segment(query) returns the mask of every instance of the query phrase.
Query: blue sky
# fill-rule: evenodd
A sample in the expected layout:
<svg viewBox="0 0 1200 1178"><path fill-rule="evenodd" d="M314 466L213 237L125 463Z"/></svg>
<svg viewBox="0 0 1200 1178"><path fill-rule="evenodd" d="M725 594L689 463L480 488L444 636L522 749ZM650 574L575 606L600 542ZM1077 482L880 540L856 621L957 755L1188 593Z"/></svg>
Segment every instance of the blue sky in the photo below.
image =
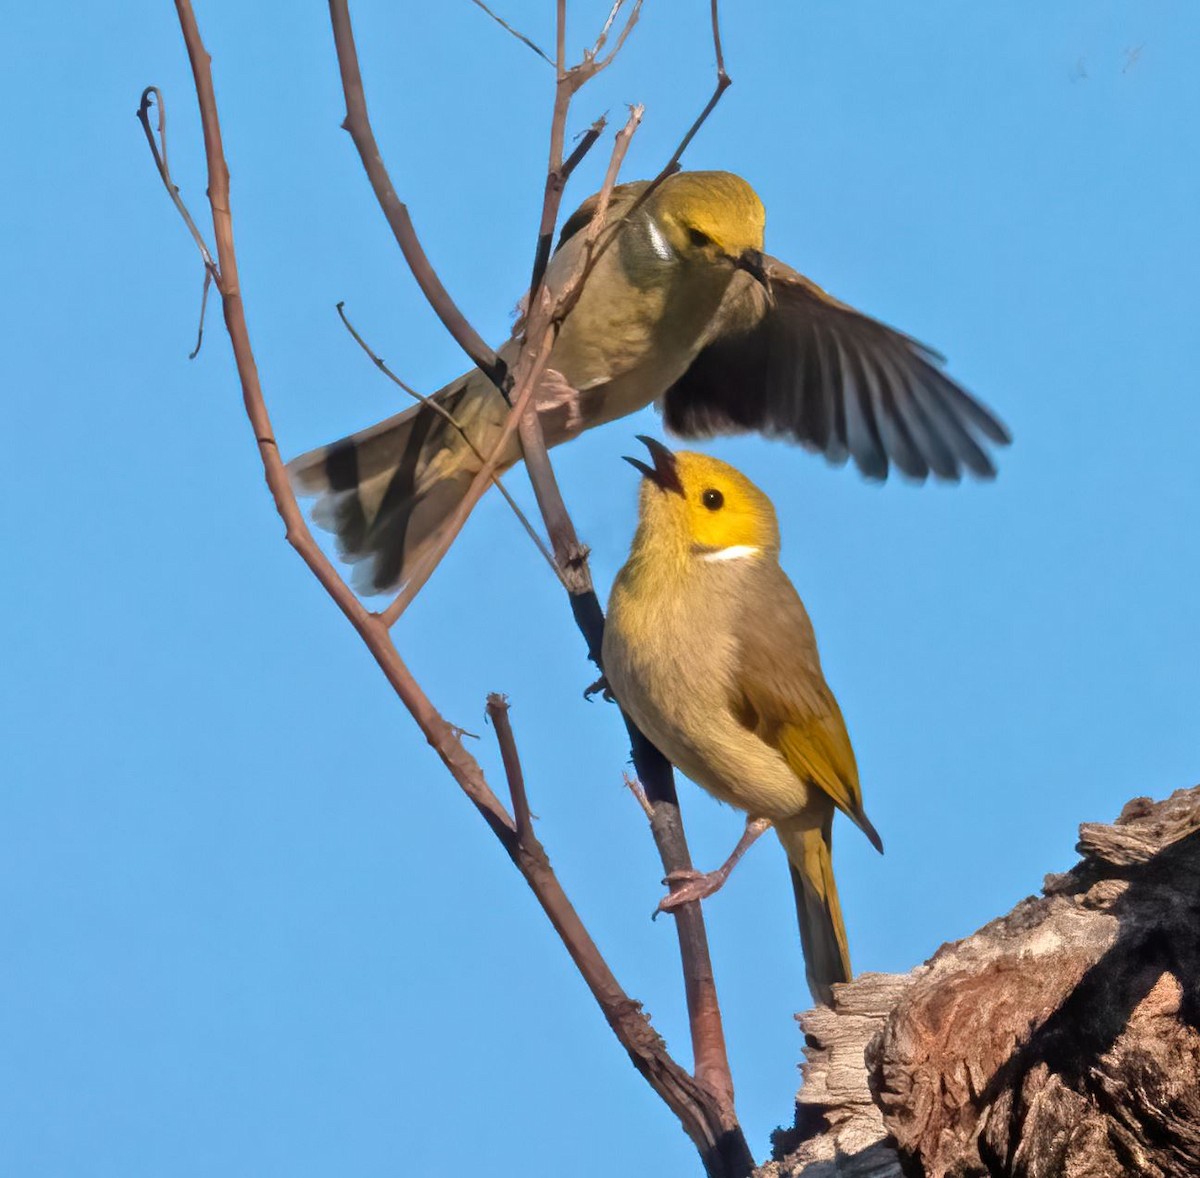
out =
<svg viewBox="0 0 1200 1178"><path fill-rule="evenodd" d="M199 222L205 221L203 160L189 72L170 4L22 6L11 13L0 93L8 118L3 423L11 504L5 520L0 861L0 1173L54 1176L553 1174L569 1152L575 1175L698 1172L689 1144L617 1048L528 892L416 731L352 632L288 548L264 488L218 316L190 364L202 269L152 170L134 113L141 87L156 82L169 100L171 164ZM857 750L868 810L888 845L883 858L846 822L836 829L836 865L857 968L903 970L1006 909L1072 860L1076 825L1200 780L1196 274L1200 263L1195 4L865 2L727 5L725 54L735 83L686 160L745 174L768 206L768 247L839 296L933 344L1015 432L995 485L874 488L795 449L749 437L711 445L771 493L782 517L785 566L806 599ZM407 276L346 137L331 40L323 7L198 0L223 112L244 293L266 394L285 453L299 452L394 412L398 401L338 324L337 300L399 373L432 391L463 365ZM540 832L569 891L623 981L681 1056L687 1041L672 929L647 918L661 891L653 845L621 781L626 754L615 709L579 697L592 675L559 590L497 497L490 495L397 633L401 650L446 716L483 737L471 746L498 785L498 757L481 715L488 690L509 692ZM354 4L368 94L383 152L442 278L486 337L502 339L532 255L551 102L551 71L464 0L435 5ZM807 1003L787 872L778 846L765 839L706 909L743 1119L756 1154L790 1113L801 1041L790 1016ZM706 3L650 4L622 60L578 101L573 129L637 100L648 108L624 174L653 174L710 92ZM621 563L633 528L636 476L619 460L636 432L660 432L650 411L595 432L556 455L560 478L604 589ZM742 822L686 782L681 790L696 861L715 865ZM504 15L550 45L552 4L504 0ZM579 50L606 6L577 4L568 43ZM598 187L605 153L596 151L567 201Z"/></svg>

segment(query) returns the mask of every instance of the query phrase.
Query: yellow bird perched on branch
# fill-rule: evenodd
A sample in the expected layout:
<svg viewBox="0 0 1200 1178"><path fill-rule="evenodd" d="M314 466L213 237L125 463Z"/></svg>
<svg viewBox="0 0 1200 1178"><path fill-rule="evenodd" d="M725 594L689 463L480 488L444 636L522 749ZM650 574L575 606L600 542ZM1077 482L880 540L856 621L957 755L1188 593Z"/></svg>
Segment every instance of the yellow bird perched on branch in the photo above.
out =
<svg viewBox="0 0 1200 1178"><path fill-rule="evenodd" d="M868 478L885 479L891 464L913 479L959 480L964 469L986 478L996 473L981 440L1005 445L1009 433L995 417L942 373L938 356L920 344L835 300L799 273L763 254L764 208L750 184L728 172L678 172L647 195L647 181L616 186L605 223L612 231L556 340L536 398L549 446L659 401L668 429L687 438L751 430L796 441L840 464L850 456ZM360 565L355 584L367 593L396 588L461 499L500 435L509 406L487 377L476 368L433 395L466 434L425 404L293 460L288 468L299 493L320 496L313 519L336 533L341 556ZM553 297L579 268L599 199L593 195L566 221L544 282ZM520 347L520 325L498 355L510 368ZM519 440L512 436L500 469L520 461Z"/></svg>
<svg viewBox="0 0 1200 1178"><path fill-rule="evenodd" d="M842 810L882 852L882 842L864 811L855 758L840 709L823 676L812 626L799 596L779 564L780 539L774 508L765 494L730 465L699 453L676 453L644 436L654 464L628 459L643 472L639 523L628 560L617 576L609 601L602 660L607 686L637 727L690 779L749 816L748 835L725 867L707 877L698 875L662 905L712 894L747 843L769 824L774 826L790 862L808 979L815 1000L829 1003L831 983L850 980L852 967L830 858L834 808Z"/></svg>

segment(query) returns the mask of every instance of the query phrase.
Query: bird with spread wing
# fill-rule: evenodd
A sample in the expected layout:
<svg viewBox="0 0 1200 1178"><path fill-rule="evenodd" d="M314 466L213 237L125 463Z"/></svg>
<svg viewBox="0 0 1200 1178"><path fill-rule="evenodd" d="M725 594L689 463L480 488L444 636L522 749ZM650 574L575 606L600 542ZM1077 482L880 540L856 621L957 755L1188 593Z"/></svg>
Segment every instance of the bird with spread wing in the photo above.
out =
<svg viewBox="0 0 1200 1178"><path fill-rule="evenodd" d="M987 445L1007 445L1009 432L991 412L944 374L940 357L929 348L836 300L798 272L763 253L764 207L749 183L727 172L682 171L656 186L639 181L615 187L601 236L592 244L586 231L598 208L593 195L566 221L544 280L552 298L576 272L586 250L594 251L590 272L557 337L535 398L548 444L555 445L657 401L670 432L691 438L746 431L792 440L838 464L851 459L866 478L883 480L893 466L911 479L959 480L965 470L988 479L996 473ZM299 494L318 496L313 519L335 533L341 557L356 564L356 587L376 594L399 586L455 508L501 435L509 405L487 376L475 368L432 395L441 412L425 403L291 461L288 469ZM498 356L510 366L520 347L520 323ZM511 435L500 469L520 461L520 440Z"/></svg>

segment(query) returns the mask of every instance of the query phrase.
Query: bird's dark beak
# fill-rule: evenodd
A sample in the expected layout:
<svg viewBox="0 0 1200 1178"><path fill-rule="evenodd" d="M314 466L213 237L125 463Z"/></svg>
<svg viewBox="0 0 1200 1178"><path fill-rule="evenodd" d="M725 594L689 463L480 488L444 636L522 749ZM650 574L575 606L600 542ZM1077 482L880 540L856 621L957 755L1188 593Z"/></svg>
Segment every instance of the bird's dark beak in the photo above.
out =
<svg viewBox="0 0 1200 1178"><path fill-rule="evenodd" d="M649 451L654 463L653 467L636 458L625 456L625 460L631 464L663 491L674 492L684 497L684 490L678 474L676 456L664 445L655 439L644 435L638 435L637 439L645 445Z"/></svg>
<svg viewBox="0 0 1200 1178"><path fill-rule="evenodd" d="M770 277L767 271L764 256L761 251L754 249L747 249L741 255L733 260L734 267L749 274L762 285L769 297L773 295Z"/></svg>

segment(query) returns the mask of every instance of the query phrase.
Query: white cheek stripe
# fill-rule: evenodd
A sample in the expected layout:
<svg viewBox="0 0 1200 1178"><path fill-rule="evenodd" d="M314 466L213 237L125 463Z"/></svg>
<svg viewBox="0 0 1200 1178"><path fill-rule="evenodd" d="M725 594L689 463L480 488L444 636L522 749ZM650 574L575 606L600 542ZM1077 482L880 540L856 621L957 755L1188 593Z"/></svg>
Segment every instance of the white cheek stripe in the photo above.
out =
<svg viewBox="0 0 1200 1178"><path fill-rule="evenodd" d="M758 547L746 545L736 545L701 554L701 559L708 562L735 560L757 555L760 551Z"/></svg>
<svg viewBox="0 0 1200 1178"><path fill-rule="evenodd" d="M659 258L665 261L670 261L673 256L671 248L653 219L648 219L646 223L649 240L652 249Z"/></svg>

